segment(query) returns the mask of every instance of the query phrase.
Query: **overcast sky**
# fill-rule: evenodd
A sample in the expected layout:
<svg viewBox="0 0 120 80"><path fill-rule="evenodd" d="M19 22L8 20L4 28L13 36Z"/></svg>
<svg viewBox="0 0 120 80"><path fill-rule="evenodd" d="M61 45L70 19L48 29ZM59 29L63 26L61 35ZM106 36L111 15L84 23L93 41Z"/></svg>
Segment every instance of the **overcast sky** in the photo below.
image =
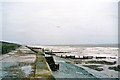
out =
<svg viewBox="0 0 120 80"><path fill-rule="evenodd" d="M113 44L118 42L118 0L40 0L42 1L34 0L10 0L3 0L4 3L0 3L0 26L1 26L0 30L2 30L2 38L1 40L16 42L24 44L33 44L48 45L52 45L73 44Z"/></svg>

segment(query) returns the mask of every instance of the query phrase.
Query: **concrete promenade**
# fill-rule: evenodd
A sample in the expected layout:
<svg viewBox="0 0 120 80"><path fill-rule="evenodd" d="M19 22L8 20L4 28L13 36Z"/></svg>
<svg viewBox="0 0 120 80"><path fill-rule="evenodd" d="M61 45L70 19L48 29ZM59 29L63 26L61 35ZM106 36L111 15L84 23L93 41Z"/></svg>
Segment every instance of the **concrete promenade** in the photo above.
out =
<svg viewBox="0 0 120 80"><path fill-rule="evenodd" d="M47 62L44 55L45 55L41 48L35 49L24 46L21 46L21 47L14 51L7 53L9 54L0 55L0 61L1 65L0 74L0 78L4 80L15 79L33 80L42 80L40 79L48 80L52 80L56 79L54 78L51 70L50 67Z"/></svg>

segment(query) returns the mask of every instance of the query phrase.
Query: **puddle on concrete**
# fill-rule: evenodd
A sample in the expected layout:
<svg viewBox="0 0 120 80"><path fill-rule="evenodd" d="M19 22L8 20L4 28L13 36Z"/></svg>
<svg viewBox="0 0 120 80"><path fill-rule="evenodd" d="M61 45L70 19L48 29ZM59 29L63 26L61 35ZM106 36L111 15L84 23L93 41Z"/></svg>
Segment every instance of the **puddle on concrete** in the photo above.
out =
<svg viewBox="0 0 120 80"><path fill-rule="evenodd" d="M31 71L33 71L31 63L25 63L21 62L17 63L16 61L16 63L10 62L1 63L4 64L2 66L2 70L0 70L0 71L2 74L1 73L0 77L5 78L27 78L31 73Z"/></svg>
<svg viewBox="0 0 120 80"><path fill-rule="evenodd" d="M32 66L30 65L26 66L21 67L21 69L25 74L26 77L30 74L32 70Z"/></svg>

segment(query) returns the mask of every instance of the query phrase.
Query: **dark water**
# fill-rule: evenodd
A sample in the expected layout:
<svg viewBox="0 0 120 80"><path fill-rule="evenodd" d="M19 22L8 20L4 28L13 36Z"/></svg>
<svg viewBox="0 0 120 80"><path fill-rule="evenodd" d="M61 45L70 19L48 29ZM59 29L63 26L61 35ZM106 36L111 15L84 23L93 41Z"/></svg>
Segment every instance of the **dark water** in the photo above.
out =
<svg viewBox="0 0 120 80"><path fill-rule="evenodd" d="M55 62L58 63L59 63L59 70L54 72L53 73L56 79L57 78L96 78L96 77L84 70L84 69L74 65L74 64L69 61L65 59L54 56Z"/></svg>

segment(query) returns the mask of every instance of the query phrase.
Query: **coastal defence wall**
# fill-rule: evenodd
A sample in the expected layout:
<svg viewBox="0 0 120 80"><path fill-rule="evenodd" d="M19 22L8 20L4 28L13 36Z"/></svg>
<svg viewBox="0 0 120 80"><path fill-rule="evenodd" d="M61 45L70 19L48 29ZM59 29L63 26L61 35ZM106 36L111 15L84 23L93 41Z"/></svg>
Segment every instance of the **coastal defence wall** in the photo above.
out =
<svg viewBox="0 0 120 80"><path fill-rule="evenodd" d="M13 43L11 43L0 41L0 54L5 54L20 47L21 45Z"/></svg>
<svg viewBox="0 0 120 80"><path fill-rule="evenodd" d="M36 53L36 60L34 66L35 69L34 74L35 77L33 78L41 79L42 78L46 80L55 80L54 75L53 77L52 71L49 64L46 59L45 57L45 53L43 52L42 48L35 48L26 46L28 47L28 48L32 50L32 51Z"/></svg>

